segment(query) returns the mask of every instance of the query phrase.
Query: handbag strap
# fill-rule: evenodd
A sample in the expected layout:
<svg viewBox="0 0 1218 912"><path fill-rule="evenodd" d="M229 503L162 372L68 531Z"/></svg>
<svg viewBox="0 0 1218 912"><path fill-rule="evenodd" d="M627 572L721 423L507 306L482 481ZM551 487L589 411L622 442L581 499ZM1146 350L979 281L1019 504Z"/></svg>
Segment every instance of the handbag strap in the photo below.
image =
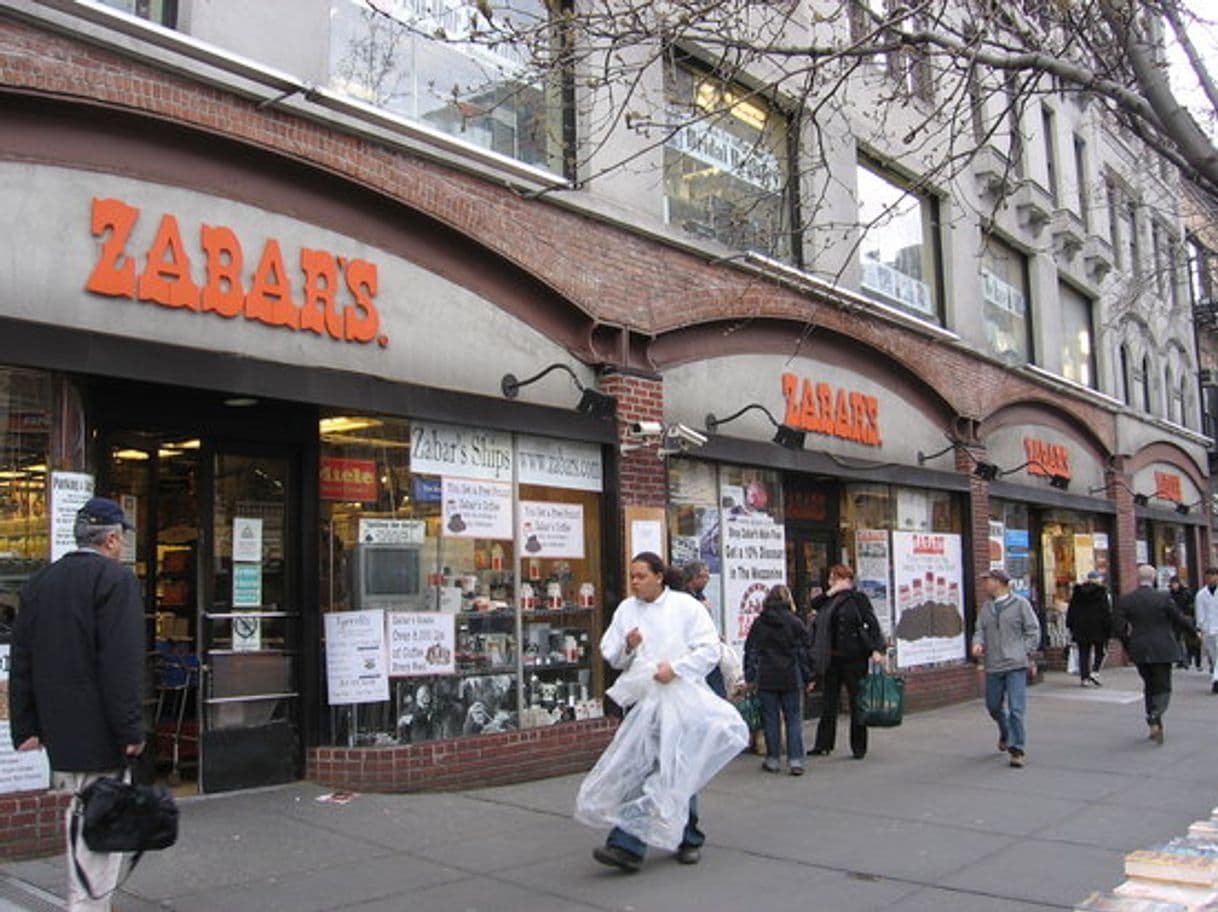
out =
<svg viewBox="0 0 1218 912"><path fill-rule="evenodd" d="M69 825L69 850L76 877L90 898L95 901L100 901L118 891L130 878L144 853L142 850L133 854L128 868L126 872L112 889L100 895L94 893L92 884L80 864L77 853L77 846L81 826L80 821L83 814L83 804L80 793L75 793L75 805Z"/></svg>

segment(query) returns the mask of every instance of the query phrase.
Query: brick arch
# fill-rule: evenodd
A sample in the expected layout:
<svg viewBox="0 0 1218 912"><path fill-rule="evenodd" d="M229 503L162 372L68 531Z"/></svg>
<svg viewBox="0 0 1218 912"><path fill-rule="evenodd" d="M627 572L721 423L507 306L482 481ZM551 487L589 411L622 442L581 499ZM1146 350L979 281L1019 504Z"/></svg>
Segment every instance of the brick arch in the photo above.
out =
<svg viewBox="0 0 1218 912"><path fill-rule="evenodd" d="M953 435L961 415L944 393L927 382L925 376L881 350L855 337L822 327L810 333L807 323L789 319L766 318L741 321L718 320L688 326L655 335L646 349L651 367L660 372L684 364L729 355L752 354L772 354L785 361L796 356L835 367L851 369L866 375L888 389L898 392Z"/></svg>
<svg viewBox="0 0 1218 912"><path fill-rule="evenodd" d="M1058 403L1043 398L1025 398L1006 403L995 409L979 423L978 436L983 440L999 429L1015 425L1037 424L1053 428L1080 441L1102 465L1109 466L1114 454L1111 446L1091 423L1094 417L1077 414Z"/></svg>
<svg viewBox="0 0 1218 912"><path fill-rule="evenodd" d="M435 214L410 205L371 185L360 183L322 165L266 147L258 147L234 135L180 123L171 123L153 113L118 109L97 103L0 91L5 108L4 129L0 130L0 160L20 161L109 174L191 190L294 218L343 234L410 261L484 298L567 348L576 357L590 363L597 360L592 338L598 321L540 275Z"/></svg>
<svg viewBox="0 0 1218 912"><path fill-rule="evenodd" d="M1131 476L1138 471L1155 462L1164 462L1172 465L1186 473L1200 491L1204 493L1208 490L1208 479L1204 470L1187 451L1176 445L1165 441L1158 441L1145 446L1125 461L1125 472Z"/></svg>

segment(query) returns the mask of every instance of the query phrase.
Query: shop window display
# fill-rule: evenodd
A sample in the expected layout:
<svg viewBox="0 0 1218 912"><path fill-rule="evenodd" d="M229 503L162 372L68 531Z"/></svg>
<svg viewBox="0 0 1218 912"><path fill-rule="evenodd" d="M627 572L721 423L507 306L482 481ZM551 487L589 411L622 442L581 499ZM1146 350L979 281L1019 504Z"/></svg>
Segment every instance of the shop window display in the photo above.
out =
<svg viewBox="0 0 1218 912"><path fill-rule="evenodd" d="M7 628L16 612L19 589L29 577L48 562L50 553L47 493L48 464L50 459L53 391L51 375L29 371L0 369L0 624Z"/></svg>
<svg viewBox="0 0 1218 912"><path fill-rule="evenodd" d="M546 463L538 452L562 446L559 442L384 417L336 415L321 419L322 603L325 611L385 611L387 623L389 701L333 707L335 741L355 745L409 743L548 725L598 714L603 683L595 649L599 639L602 584L599 452L583 445L584 462L595 467L597 491L523 482L528 467ZM512 459L521 466L521 483L512 485ZM461 452L482 454L459 466ZM450 474L445 461L473 477ZM428 649L416 647L422 636Z"/></svg>

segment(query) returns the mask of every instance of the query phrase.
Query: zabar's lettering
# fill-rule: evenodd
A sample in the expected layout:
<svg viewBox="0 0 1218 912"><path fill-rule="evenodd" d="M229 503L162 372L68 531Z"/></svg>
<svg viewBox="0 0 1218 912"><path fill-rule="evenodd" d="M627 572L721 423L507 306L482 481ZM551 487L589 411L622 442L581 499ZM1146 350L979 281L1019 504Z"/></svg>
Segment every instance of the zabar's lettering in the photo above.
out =
<svg viewBox="0 0 1218 912"><path fill-rule="evenodd" d="M782 390L786 406L784 423L795 429L856 442L865 446L878 447L882 445L879 421L879 403L876 397L800 377L792 373L783 373L782 378Z"/></svg>
<svg viewBox="0 0 1218 912"><path fill-rule="evenodd" d="M1047 477L1057 475L1068 479L1072 477L1069 449L1065 445L1055 444L1033 438L1023 438L1027 468L1028 475Z"/></svg>
<svg viewBox="0 0 1218 912"><path fill-rule="evenodd" d="M153 241L143 253L144 267L137 276L136 254L128 248L141 210L119 199L92 199L91 234L102 241L97 260L84 286L91 293L144 301L171 308L210 313L229 319L242 315L248 320L293 331L305 331L340 341L387 346L389 339L380 332L380 317L375 302L379 285L377 265L366 260L336 257L329 252L300 248L295 269L291 269L277 238L266 238L246 284L246 256L236 232L226 226L199 225L198 248L202 256L203 284L196 283L190 252L176 217L169 212L161 215Z"/></svg>

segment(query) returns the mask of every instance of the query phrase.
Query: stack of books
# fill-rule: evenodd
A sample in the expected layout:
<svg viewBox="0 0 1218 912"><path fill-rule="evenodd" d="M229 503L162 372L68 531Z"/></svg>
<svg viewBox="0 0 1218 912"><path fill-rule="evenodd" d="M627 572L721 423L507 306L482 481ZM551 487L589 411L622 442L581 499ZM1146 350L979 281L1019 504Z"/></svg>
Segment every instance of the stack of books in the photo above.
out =
<svg viewBox="0 0 1218 912"><path fill-rule="evenodd" d="M1126 880L1110 893L1095 893L1075 907L1076 912L1218 912L1218 807L1209 820L1199 821L1190 826L1188 835L1150 848L1137 850L1127 855L1125 861Z"/></svg>

